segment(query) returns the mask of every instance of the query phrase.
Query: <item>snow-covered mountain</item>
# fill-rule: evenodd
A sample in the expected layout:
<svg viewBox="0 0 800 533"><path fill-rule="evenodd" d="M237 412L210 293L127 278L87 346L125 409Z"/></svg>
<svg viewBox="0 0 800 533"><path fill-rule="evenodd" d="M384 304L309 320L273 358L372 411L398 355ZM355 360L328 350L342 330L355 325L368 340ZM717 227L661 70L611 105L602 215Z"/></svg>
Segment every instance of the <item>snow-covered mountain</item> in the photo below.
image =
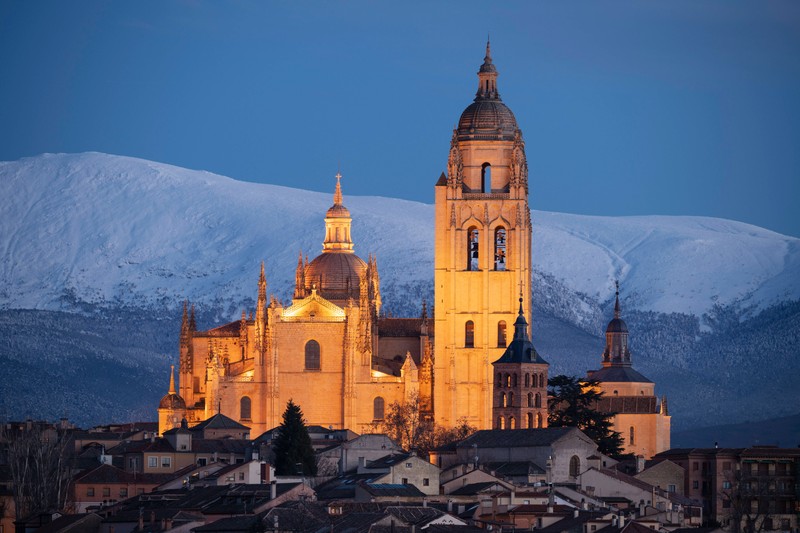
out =
<svg viewBox="0 0 800 533"><path fill-rule="evenodd" d="M260 261L265 261L270 292L285 301L290 297L299 251L312 257L321 251L325 212L332 203L333 178L330 194L238 181L221 176L127 157L88 153L45 155L0 164L0 366L7 372L0 384L0 416L57 417L67 413L81 424L153 417L157 400L166 390L168 362L175 361L181 302L186 298L197 304L201 329L253 309ZM657 393L668 393L676 429L794 414L800 398L795 378L800 368L800 240L739 222L701 217L595 217L533 211L534 344L551 364L551 373L581 374L598 365L603 346L602 331L610 318L615 278L621 281L624 316L630 328L635 367L657 383ZM422 300L433 298L433 205L395 199L349 196L346 175L343 181L345 203L353 215L353 235L358 255L377 254L385 308L397 316L418 314ZM741 394L741 383L747 383L748 395Z"/></svg>
<svg viewBox="0 0 800 533"><path fill-rule="evenodd" d="M0 191L4 205L0 219L0 305L6 308L61 309L76 302L113 306L175 306L185 298L204 303L236 305L254 297L259 262L265 259L270 290L285 298L290 293L299 250L314 257L321 248L324 212L332 202L331 194L236 181L226 177L133 158L87 153L46 155L0 164ZM800 298L800 240L742 223L703 217L596 217L533 211L533 256L538 304L547 307L554 283L560 293L561 313L577 323L595 324L599 308L613 296L613 279L620 279L626 309L688 313L700 316L717 304L763 307L784 300ZM399 199L348 196L346 176L343 182L345 202L353 214L356 251L359 255L376 254L385 287L419 285L431 291L433 251L433 206ZM384 298L392 309L391 293Z"/></svg>

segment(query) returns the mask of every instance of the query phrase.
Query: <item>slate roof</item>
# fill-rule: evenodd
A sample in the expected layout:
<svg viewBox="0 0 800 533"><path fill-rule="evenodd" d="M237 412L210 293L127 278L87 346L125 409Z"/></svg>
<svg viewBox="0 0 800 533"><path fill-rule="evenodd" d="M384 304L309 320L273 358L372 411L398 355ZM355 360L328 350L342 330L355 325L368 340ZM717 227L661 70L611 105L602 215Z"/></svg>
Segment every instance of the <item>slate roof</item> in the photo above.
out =
<svg viewBox="0 0 800 533"><path fill-rule="evenodd" d="M446 513L430 507L412 506L391 506L386 508L386 512L408 524L417 526L424 525L435 519L439 518Z"/></svg>
<svg viewBox="0 0 800 533"><path fill-rule="evenodd" d="M458 443L458 448L468 448L476 444L478 448L504 448L548 446L571 433L580 431L575 428L569 427L552 427L550 428L506 430L480 430Z"/></svg>
<svg viewBox="0 0 800 533"><path fill-rule="evenodd" d="M423 318L378 318L378 329L380 337L419 337ZM429 331L433 331L432 319L427 319Z"/></svg>
<svg viewBox="0 0 800 533"><path fill-rule="evenodd" d="M205 525L197 527L192 529L193 532L203 533L214 532L230 532L235 533L240 532L245 533L258 532L263 530L261 527L261 517L254 515L241 515L239 516L225 517Z"/></svg>
<svg viewBox="0 0 800 533"><path fill-rule="evenodd" d="M210 418L190 428L194 432L201 431L207 429L227 429L250 430L250 428L241 424L230 418L220 413L218 413Z"/></svg>
<svg viewBox="0 0 800 533"><path fill-rule="evenodd" d="M588 372L588 379L604 382L616 382L653 383L653 382L629 366L611 366Z"/></svg>
<svg viewBox="0 0 800 533"><path fill-rule="evenodd" d="M165 474L160 474L142 473L134 474L108 464L104 464L92 470L79 476L75 481L76 483L89 484L131 484L135 483L142 484L161 484L176 478L182 475L182 471Z"/></svg>
<svg viewBox="0 0 800 533"><path fill-rule="evenodd" d="M366 467L370 469L376 469L380 468L384 469L388 469L397 464L402 462L411 457L411 453L402 453L398 454L390 454L369 462Z"/></svg>
<svg viewBox="0 0 800 533"><path fill-rule="evenodd" d="M537 529L537 533L583 533L583 526L587 521L599 519L607 513L606 511L579 511L578 518L570 515L555 523L543 528Z"/></svg>
<svg viewBox="0 0 800 533"><path fill-rule="evenodd" d="M473 483L465 485L451 492L450 495L463 496L468 496L475 495L496 485L500 487L502 491L507 490L506 487L501 485L495 481L489 481L487 482Z"/></svg>
<svg viewBox="0 0 800 533"><path fill-rule="evenodd" d="M363 482L359 484L365 491L374 496L381 497L391 497L395 496L400 497L417 497L421 498L425 496L425 494L412 484L369 483Z"/></svg>
<svg viewBox="0 0 800 533"><path fill-rule="evenodd" d="M539 475L547 473L544 469L532 461L519 461L515 462L488 462L483 464L483 467L499 476L518 476Z"/></svg>

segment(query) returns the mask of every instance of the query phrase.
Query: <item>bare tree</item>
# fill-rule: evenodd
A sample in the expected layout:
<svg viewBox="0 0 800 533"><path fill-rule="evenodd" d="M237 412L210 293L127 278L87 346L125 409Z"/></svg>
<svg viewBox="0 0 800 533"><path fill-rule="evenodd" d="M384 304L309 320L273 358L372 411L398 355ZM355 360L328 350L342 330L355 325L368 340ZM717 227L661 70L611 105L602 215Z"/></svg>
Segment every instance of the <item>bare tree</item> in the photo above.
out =
<svg viewBox="0 0 800 533"><path fill-rule="evenodd" d="M62 430L35 424L28 426L16 427L5 431L0 440L6 441L9 465L13 482L13 492L17 518L23 518L38 512L54 510L64 510L69 509L71 472L70 467L70 437Z"/></svg>
<svg viewBox="0 0 800 533"><path fill-rule="evenodd" d="M438 427L433 420L423 417L420 408L420 400L418 394L413 393L407 402L395 402L390 405L384 420L380 425L380 430L387 434L406 450L414 450L421 456L426 457L431 450L439 446L461 440L474 432L476 428L472 426L464 419L460 419L455 427L451 428Z"/></svg>
<svg viewBox="0 0 800 533"><path fill-rule="evenodd" d="M771 501L773 506L776 493L775 480L770 478L766 475L759 475L758 471L752 473L748 468L752 465L746 464L747 470L738 469L726 472L720 496L722 507L727 513L729 530L733 533L758 533L765 530L771 519Z"/></svg>

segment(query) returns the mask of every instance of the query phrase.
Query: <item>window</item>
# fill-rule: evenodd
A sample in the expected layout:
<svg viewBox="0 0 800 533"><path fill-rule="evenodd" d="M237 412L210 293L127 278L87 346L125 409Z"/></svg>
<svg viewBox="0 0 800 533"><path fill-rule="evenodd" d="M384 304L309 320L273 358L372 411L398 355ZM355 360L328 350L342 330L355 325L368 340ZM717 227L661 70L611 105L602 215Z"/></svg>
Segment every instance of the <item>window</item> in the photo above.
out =
<svg viewBox="0 0 800 533"><path fill-rule="evenodd" d="M239 472L239 480L242 481L245 479L245 473L243 472Z"/></svg>
<svg viewBox="0 0 800 533"><path fill-rule="evenodd" d="M467 270L471 271L475 271L479 270L479 230L475 227L470 227L467 232Z"/></svg>
<svg viewBox="0 0 800 533"><path fill-rule="evenodd" d="M671 493L676 493L676 485L673 484L669 484L668 487L668 492Z"/></svg>
<svg viewBox="0 0 800 533"><path fill-rule="evenodd" d="M732 485L730 481L723 481L722 486L723 489L731 489L732 487Z"/></svg>
<svg viewBox="0 0 800 533"><path fill-rule="evenodd" d="M320 370L320 346L318 342L314 340L309 340L305 346L305 370Z"/></svg>
<svg viewBox="0 0 800 533"><path fill-rule="evenodd" d="M526 388L530 386L530 374L525 373L525 386ZM530 407L530 402L529 405Z"/></svg>
<svg viewBox="0 0 800 533"><path fill-rule="evenodd" d="M491 192L491 165L487 162L482 165L481 176L481 192L484 193ZM488 80L487 82L487 92L488 90Z"/></svg>
<svg viewBox="0 0 800 533"><path fill-rule="evenodd" d="M149 456L148 459L148 467L153 468L157 468L158 466L158 457L154 456Z"/></svg>
<svg viewBox="0 0 800 533"><path fill-rule="evenodd" d="M501 415L499 418L498 416L498 425L497 423L498 429L505 429L505 426L504 419Z"/></svg>
<svg viewBox="0 0 800 533"><path fill-rule="evenodd" d="M537 413L536 418L536 428L542 428L543 426L543 417L541 413Z"/></svg>
<svg viewBox="0 0 800 533"><path fill-rule="evenodd" d="M167 456L163 456L161 459L161 466L164 468L169 468L171 465L171 457Z"/></svg>
<svg viewBox="0 0 800 533"><path fill-rule="evenodd" d="M240 419L247 420L251 419L251 400L248 396L243 396L240 401Z"/></svg>
<svg viewBox="0 0 800 533"><path fill-rule="evenodd" d="M516 388L517 386L517 374L515 373L513 374L512 375L512 387Z"/></svg>
<svg viewBox="0 0 800 533"><path fill-rule="evenodd" d="M502 387L503 385L502 375L503 374L499 373L497 375L497 387Z"/></svg>
<svg viewBox="0 0 800 533"><path fill-rule="evenodd" d="M697 462L693 462L692 470L694 471L698 471L699 469L699 463Z"/></svg>
<svg viewBox="0 0 800 533"><path fill-rule="evenodd" d="M542 408L541 401L541 395L538 393L536 393L534 401L534 407L540 408L541 406Z"/></svg>
<svg viewBox="0 0 800 533"><path fill-rule="evenodd" d="M470 320L466 322L465 327L465 347L470 348L474 347L474 322Z"/></svg>
<svg viewBox="0 0 800 533"><path fill-rule="evenodd" d="M430 484L430 482L429 478L423 478L423 486L429 486Z"/></svg>
<svg viewBox="0 0 800 533"><path fill-rule="evenodd" d="M539 376L539 387L543 388L547 386L547 382L543 373L542 372Z"/></svg>
<svg viewBox="0 0 800 533"><path fill-rule="evenodd" d="M534 405L533 399L533 395L532 393L528 393L527 396L527 402L526 406L529 407L533 407Z"/></svg>
<svg viewBox="0 0 800 533"><path fill-rule="evenodd" d="M128 489L125 487L121 487L119 490L119 494L120 498L127 498L128 494Z"/></svg>
<svg viewBox="0 0 800 533"><path fill-rule="evenodd" d="M373 401L373 420L383 420L384 418L385 400L381 397L376 397Z"/></svg>
<svg viewBox="0 0 800 533"><path fill-rule="evenodd" d="M695 489L699 489L699 482L698 480L694 480L692 483L692 488Z"/></svg>
<svg viewBox="0 0 800 533"><path fill-rule="evenodd" d="M515 417L511 416L509 419L509 429L516 429L516 421Z"/></svg>
<svg viewBox="0 0 800 533"><path fill-rule="evenodd" d="M501 393L501 402L500 402L502 407L507 407L507 398L505 393Z"/></svg>
<svg viewBox="0 0 800 533"><path fill-rule="evenodd" d="M509 407L513 407L514 403L514 395L512 391L510 394L509 392L509 397L508 404L509 402Z"/></svg>
<svg viewBox="0 0 800 533"><path fill-rule="evenodd" d="M499 321L497 328L497 347L507 347L506 334L506 321ZM526 377L526 387L527 385L527 375Z"/></svg>
<svg viewBox="0 0 800 533"><path fill-rule="evenodd" d="M632 425L629 429L629 444L631 445L635 445L635 429Z"/></svg>
<svg viewBox="0 0 800 533"><path fill-rule="evenodd" d="M494 270L499 271L506 271L506 230L502 226L495 229L495 239L494 262Z"/></svg>
<svg viewBox="0 0 800 533"><path fill-rule="evenodd" d="M105 487L102 489L102 493L103 497L110 497L110 487Z"/></svg>
<svg viewBox="0 0 800 533"><path fill-rule="evenodd" d="M95 495L95 491L94 487L88 487L87 490L87 496L92 497Z"/></svg>
<svg viewBox="0 0 800 533"><path fill-rule="evenodd" d="M532 413L527 413L526 418L526 427L529 428L533 428L533 417Z"/></svg>
<svg viewBox="0 0 800 533"><path fill-rule="evenodd" d="M408 484L408 478L402 478L401 481L401 483L405 485Z"/></svg>
<svg viewBox="0 0 800 533"><path fill-rule="evenodd" d="M411 462L407 462L406 464L405 462L405 468L409 469L413 466Z"/></svg>
<svg viewBox="0 0 800 533"><path fill-rule="evenodd" d="M569 473L570 477L577 478L580 473L580 460L577 455L573 455L570 460L569 467Z"/></svg>
<svg viewBox="0 0 800 533"><path fill-rule="evenodd" d="M207 458L203 457L197 459L197 465L200 466L206 466L207 464Z"/></svg>

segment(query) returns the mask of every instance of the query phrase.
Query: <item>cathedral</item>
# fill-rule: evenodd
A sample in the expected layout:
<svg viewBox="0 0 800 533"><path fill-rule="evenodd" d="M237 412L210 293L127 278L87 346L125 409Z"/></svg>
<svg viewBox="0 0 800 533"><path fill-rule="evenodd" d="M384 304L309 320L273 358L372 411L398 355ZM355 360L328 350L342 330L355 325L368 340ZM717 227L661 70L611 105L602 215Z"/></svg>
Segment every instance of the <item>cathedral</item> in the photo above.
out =
<svg viewBox="0 0 800 533"><path fill-rule="evenodd" d="M267 297L267 284L263 264L258 282L256 309L239 320L205 331L197 331L193 307L184 306L177 388L171 375L170 389L159 405L159 432L175 427L183 418L196 423L220 412L251 428L255 436L278 425L289 398L302 407L308 424L350 429L360 433L374 431L392 403L418 398L422 415L445 427L464 422L484 430L547 427L547 364L530 342L531 306L531 223L528 199L528 173L523 136L513 113L501 100L497 84L498 73L487 42L485 58L478 72L478 89L473 102L462 112L451 140L447 169L435 184L434 303L430 318L424 304L419 318L383 317L377 258L370 254L365 262L355 252L350 213L343 200L341 176L337 174L333 202L326 214L322 253L310 261L299 254L291 305Z"/></svg>

